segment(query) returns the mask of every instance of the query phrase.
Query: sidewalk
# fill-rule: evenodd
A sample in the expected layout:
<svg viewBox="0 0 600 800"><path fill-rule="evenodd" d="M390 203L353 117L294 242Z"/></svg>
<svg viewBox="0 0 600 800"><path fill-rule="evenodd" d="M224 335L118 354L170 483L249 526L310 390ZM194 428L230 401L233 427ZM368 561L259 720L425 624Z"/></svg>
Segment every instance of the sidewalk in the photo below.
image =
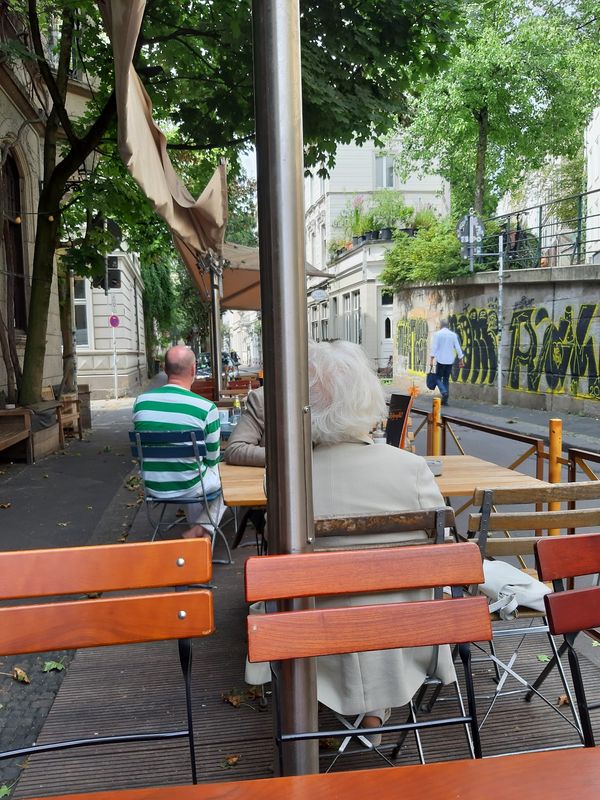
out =
<svg viewBox="0 0 600 800"><path fill-rule="evenodd" d="M574 414L558 413L522 408L509 405L498 406L494 404L477 402L453 397L451 385L449 405L441 409L444 415L462 418L525 434L548 439L548 421L553 418L561 418L563 422L563 450L570 446L600 452L600 401L598 405L598 417L593 417ZM439 397L439 393L423 390L416 398L414 408L429 412L432 407L433 397ZM387 396L396 391L406 393L413 381L408 379L395 379L394 385L385 387Z"/></svg>
<svg viewBox="0 0 600 800"><path fill-rule="evenodd" d="M7 550L78 546L123 542L137 511L137 494L127 487L125 480L134 467L130 454L127 433L131 428L131 409L134 398L122 398L118 400L94 401L92 405L92 429L84 432L84 439L68 438L64 453L56 453L32 465L0 463L0 506L0 527L0 549ZM62 682L65 671L43 672L45 661L57 661L67 667L74 655L71 651L0 658L0 694L0 750L11 749L36 740ZM18 779L23 759L0 761L0 786L10 786ZM30 685L15 681L9 676L14 665L21 667L30 679Z"/></svg>

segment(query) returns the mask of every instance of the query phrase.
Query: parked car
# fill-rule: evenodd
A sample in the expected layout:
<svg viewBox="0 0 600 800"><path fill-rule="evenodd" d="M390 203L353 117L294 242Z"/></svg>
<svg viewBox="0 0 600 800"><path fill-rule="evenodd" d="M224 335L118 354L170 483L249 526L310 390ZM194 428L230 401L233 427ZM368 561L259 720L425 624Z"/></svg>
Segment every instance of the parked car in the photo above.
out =
<svg viewBox="0 0 600 800"><path fill-rule="evenodd" d="M228 352L222 350L221 359L221 366L223 379L233 380L239 378L239 371L237 366ZM212 377L212 361L210 352L203 352L199 354L197 361L196 378L208 378Z"/></svg>

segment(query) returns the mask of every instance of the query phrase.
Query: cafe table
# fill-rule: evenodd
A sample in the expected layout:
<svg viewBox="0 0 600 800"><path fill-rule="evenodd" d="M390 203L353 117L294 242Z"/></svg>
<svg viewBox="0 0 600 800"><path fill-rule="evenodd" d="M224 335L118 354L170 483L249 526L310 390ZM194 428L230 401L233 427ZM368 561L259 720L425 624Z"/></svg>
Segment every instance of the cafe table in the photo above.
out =
<svg viewBox="0 0 600 800"><path fill-rule="evenodd" d="M499 797L505 800L549 800L556 798L584 800L600 797L600 748L578 748L478 759L441 762L388 768L202 784L183 786L168 786L61 796L60 800L363 800L370 797L385 800L477 800Z"/></svg>
<svg viewBox="0 0 600 800"><path fill-rule="evenodd" d="M548 484L523 473L468 455L439 456L442 466L442 472L436 479L443 497L471 496L476 488L532 488ZM222 463L220 469L224 501L230 507L251 507L258 508L266 506L266 498L264 490L264 467L255 467L235 466Z"/></svg>

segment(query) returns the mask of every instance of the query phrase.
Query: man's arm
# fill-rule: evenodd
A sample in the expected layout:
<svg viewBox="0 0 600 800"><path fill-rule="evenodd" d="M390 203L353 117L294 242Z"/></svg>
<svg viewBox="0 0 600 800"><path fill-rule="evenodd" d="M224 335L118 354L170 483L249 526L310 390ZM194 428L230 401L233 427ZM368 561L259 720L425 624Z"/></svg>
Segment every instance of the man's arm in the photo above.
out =
<svg viewBox="0 0 600 800"><path fill-rule="evenodd" d="M464 360L463 362L464 355L460 345L460 341L458 335L454 331L455 344L455 348L459 359L459 363L458 365L461 369L464 365Z"/></svg>
<svg viewBox="0 0 600 800"><path fill-rule="evenodd" d="M234 429L228 441L224 454L224 458L227 463L242 466L265 466L265 447L261 445L264 435L264 398L262 388L249 393L246 408Z"/></svg>
<svg viewBox="0 0 600 800"><path fill-rule="evenodd" d="M430 365L433 367L434 361L437 357L438 351L437 342L438 344L438 331L433 335L432 342L430 352Z"/></svg>
<svg viewBox="0 0 600 800"><path fill-rule="evenodd" d="M204 462L208 467L216 467L220 461L220 420L217 407L213 404L209 410L205 421L204 432L206 451Z"/></svg>

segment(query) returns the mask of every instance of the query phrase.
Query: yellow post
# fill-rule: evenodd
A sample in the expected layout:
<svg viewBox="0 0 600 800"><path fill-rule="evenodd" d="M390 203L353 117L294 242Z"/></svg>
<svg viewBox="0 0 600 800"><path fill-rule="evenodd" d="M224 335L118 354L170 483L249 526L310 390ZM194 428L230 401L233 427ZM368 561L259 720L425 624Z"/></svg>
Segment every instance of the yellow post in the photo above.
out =
<svg viewBox="0 0 600 800"><path fill-rule="evenodd" d="M549 451L548 474L548 481L551 483L561 483L561 465L560 460L562 453L562 420L557 418L549 420ZM560 510L560 502L548 503L548 511L554 511ZM548 535L560 535L560 529L549 529Z"/></svg>
<svg viewBox="0 0 600 800"><path fill-rule="evenodd" d="M431 456L441 456L441 398L437 397L434 397L432 407L432 424L431 447Z"/></svg>

